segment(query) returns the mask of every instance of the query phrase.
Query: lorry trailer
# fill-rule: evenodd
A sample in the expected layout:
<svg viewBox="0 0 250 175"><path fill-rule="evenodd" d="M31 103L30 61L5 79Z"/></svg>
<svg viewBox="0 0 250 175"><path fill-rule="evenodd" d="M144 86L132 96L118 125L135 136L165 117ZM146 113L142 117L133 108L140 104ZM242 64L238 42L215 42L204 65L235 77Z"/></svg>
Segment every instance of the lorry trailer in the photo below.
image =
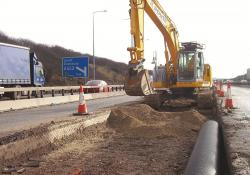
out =
<svg viewBox="0 0 250 175"><path fill-rule="evenodd" d="M0 87L8 88L11 87L36 87L43 86L45 82L45 80L42 63L39 61L35 53L34 52L30 52L30 48L14 45L4 43L0 43ZM16 99L19 94L17 93L19 92L12 92L10 93L5 93L4 96L8 96L8 97Z"/></svg>

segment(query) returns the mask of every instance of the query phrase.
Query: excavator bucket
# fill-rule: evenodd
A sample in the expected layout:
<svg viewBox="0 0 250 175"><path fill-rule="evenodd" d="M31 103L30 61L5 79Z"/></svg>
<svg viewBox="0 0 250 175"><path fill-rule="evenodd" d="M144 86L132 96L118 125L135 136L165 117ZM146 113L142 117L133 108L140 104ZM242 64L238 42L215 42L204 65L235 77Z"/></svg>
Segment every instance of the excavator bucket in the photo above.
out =
<svg viewBox="0 0 250 175"><path fill-rule="evenodd" d="M146 96L152 93L152 89L150 85L150 81L149 74L147 70L143 70L138 73L130 73L126 76L125 81L125 91L127 95L132 96Z"/></svg>

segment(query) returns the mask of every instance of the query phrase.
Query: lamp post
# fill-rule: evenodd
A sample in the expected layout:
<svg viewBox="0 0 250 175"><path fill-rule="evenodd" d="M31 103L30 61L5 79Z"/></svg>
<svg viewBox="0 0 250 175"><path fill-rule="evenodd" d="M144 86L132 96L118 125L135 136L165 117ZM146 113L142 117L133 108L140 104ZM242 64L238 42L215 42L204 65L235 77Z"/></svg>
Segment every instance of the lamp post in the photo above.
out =
<svg viewBox="0 0 250 175"><path fill-rule="evenodd" d="M100 13L107 12L107 10L104 10L100 11L95 11L92 13L93 17L93 77L95 81L95 15L96 13Z"/></svg>

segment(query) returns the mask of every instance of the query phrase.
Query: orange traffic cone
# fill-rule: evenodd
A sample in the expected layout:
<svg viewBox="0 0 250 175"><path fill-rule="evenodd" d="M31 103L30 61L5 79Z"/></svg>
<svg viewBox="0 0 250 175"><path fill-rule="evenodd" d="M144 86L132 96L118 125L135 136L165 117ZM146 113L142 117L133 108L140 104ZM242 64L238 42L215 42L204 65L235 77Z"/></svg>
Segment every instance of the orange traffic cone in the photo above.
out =
<svg viewBox="0 0 250 175"><path fill-rule="evenodd" d="M225 108L229 108L232 109L233 107L233 102L231 94L231 84L228 80L227 85L227 95L225 103Z"/></svg>
<svg viewBox="0 0 250 175"><path fill-rule="evenodd" d="M220 81L216 83L216 90L217 88L216 92L219 97L224 97L223 85L222 81Z"/></svg>
<svg viewBox="0 0 250 175"><path fill-rule="evenodd" d="M74 115L85 115L89 114L87 109L87 105L85 100L84 97L84 92L83 87L84 86L80 85L80 89L79 93L80 92L79 96L79 100L78 113L74 113Z"/></svg>
<svg viewBox="0 0 250 175"><path fill-rule="evenodd" d="M220 90L220 86L218 81L216 82L215 83L216 94L218 94L219 96Z"/></svg>

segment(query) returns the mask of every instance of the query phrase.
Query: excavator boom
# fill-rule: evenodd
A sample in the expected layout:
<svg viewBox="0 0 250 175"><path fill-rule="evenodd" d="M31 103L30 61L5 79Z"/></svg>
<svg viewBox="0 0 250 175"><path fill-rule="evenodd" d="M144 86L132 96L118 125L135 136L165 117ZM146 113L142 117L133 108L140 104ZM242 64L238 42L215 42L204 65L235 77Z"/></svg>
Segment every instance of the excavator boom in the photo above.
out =
<svg viewBox="0 0 250 175"><path fill-rule="evenodd" d="M177 73L177 69L176 67L179 48L178 33L176 28L174 24L163 9L157 0L130 0L130 10L131 32L131 45L128 49L131 59L129 63L129 69L128 74L126 78L125 85L125 89L128 95L136 96L149 95L152 91L150 84L150 79L148 73L148 71L144 69L143 65L144 59L144 12L146 12L162 34L164 38L165 51L166 63L166 68L169 73L171 71L172 77L176 77ZM171 74L168 74L167 78L169 82Z"/></svg>

